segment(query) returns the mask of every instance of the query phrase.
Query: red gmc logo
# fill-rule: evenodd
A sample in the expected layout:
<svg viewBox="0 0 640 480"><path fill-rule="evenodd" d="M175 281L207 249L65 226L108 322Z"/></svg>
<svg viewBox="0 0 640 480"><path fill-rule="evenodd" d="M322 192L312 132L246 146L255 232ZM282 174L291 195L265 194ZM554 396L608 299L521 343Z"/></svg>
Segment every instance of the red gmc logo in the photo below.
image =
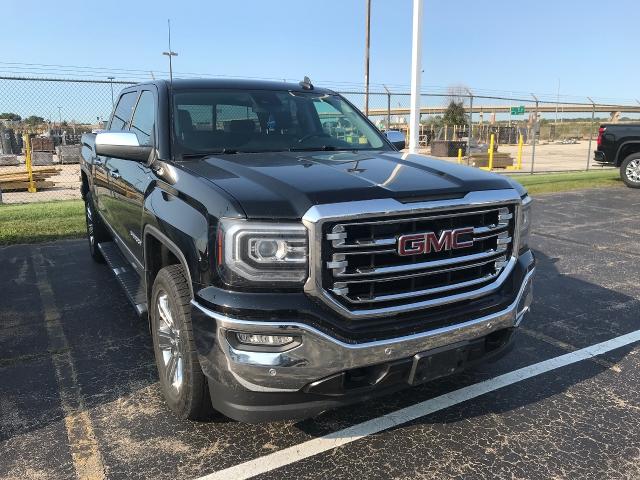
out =
<svg viewBox="0 0 640 480"><path fill-rule="evenodd" d="M439 236L434 232L412 234L400 236L398 240L398 254L402 256L425 254L431 253L471 247L474 242L473 238L466 241L461 241L460 237L474 233L474 227L466 227L457 229L441 231Z"/></svg>

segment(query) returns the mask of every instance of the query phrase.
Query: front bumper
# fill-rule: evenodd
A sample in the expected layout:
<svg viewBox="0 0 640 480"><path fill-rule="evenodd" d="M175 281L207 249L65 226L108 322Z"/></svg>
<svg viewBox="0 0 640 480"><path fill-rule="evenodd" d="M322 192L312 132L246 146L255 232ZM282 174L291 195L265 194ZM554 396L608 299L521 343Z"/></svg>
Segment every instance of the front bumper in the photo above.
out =
<svg viewBox="0 0 640 480"><path fill-rule="evenodd" d="M250 421L255 417L237 413L255 409L251 405L256 403L256 397L266 393L271 399L266 403L281 402L278 416L268 415L267 418L290 418L294 416L306 416L324 410L331 402L318 401L318 395L311 395L313 407L296 408L299 414L289 415L287 408L288 398L300 404L300 395L310 395L314 384L341 373L378 365L393 365L398 362L410 360L417 355L455 345L463 345L502 332L511 332L518 326L529 309L532 301L532 279L535 271L533 256L529 253L520 257L521 275L512 280L517 284L512 302L498 311L465 320L454 324L407 335L381 340L351 343L302 321L286 321L275 318L259 318L255 320L245 315L241 318L229 314L229 309L214 310L198 297L193 301L192 318L201 367L214 387L226 393L217 396L223 399L224 405L215 404L217 395L213 393L214 406L230 416ZM228 331L264 334L291 335L301 339L301 343L285 351L253 351L239 348L228 340ZM358 399L366 398L370 392L366 391Z"/></svg>

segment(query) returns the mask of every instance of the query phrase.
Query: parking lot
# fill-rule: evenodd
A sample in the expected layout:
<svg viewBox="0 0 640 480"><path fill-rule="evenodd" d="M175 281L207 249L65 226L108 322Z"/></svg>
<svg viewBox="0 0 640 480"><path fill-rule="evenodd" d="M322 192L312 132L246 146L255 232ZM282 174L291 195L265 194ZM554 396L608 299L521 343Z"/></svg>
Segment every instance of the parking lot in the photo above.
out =
<svg viewBox="0 0 640 480"><path fill-rule="evenodd" d="M235 478L240 475L262 478L640 478L640 321L640 192L622 187L539 196L535 202L532 242L538 261L533 311L520 329L513 351L501 360L397 394L330 412L307 421L246 425L216 417L201 423L178 421L165 406L159 390L148 326L137 318L107 267L92 263L85 240L0 247L0 478L117 478ZM595 351L586 348L606 342Z"/></svg>

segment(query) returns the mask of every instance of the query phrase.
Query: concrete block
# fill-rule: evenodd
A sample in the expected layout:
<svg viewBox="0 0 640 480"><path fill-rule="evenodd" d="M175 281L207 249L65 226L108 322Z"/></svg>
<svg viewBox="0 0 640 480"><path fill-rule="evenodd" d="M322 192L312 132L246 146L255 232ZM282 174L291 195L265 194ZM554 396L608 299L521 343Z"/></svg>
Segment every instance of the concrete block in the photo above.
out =
<svg viewBox="0 0 640 480"><path fill-rule="evenodd" d="M36 166L53 165L53 154L48 152L32 152L32 165Z"/></svg>

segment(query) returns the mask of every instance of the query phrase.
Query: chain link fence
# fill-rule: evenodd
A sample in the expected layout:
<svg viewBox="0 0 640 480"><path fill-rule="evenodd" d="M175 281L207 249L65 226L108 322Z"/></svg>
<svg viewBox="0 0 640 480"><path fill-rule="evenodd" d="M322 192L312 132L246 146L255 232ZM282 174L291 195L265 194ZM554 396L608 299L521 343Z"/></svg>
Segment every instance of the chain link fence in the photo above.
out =
<svg viewBox="0 0 640 480"><path fill-rule="evenodd" d="M602 167L593 165L592 160L599 125L604 122L623 122L637 120L640 115L640 105L607 105L589 100L565 102L537 98L533 95L508 98L503 96L475 95L466 88L456 88L445 94L422 93L419 144L422 153L478 167L489 167L489 152L493 143L492 168L499 172L524 173L585 170ZM31 202L80 198L79 179L80 138L83 133L103 128L121 89L133 83L111 80L57 79L10 77L0 77L0 200L5 203ZM409 136L410 93L385 90L370 92L368 98L368 116L382 131L397 130ZM355 106L364 111L366 103L365 93L358 91L341 91ZM27 137L31 148L32 172L30 176L25 165Z"/></svg>

